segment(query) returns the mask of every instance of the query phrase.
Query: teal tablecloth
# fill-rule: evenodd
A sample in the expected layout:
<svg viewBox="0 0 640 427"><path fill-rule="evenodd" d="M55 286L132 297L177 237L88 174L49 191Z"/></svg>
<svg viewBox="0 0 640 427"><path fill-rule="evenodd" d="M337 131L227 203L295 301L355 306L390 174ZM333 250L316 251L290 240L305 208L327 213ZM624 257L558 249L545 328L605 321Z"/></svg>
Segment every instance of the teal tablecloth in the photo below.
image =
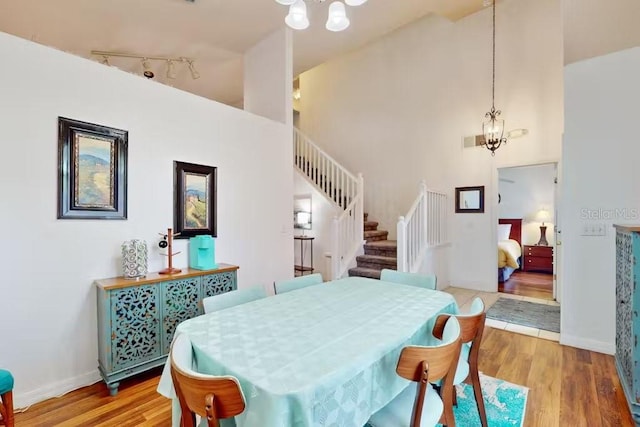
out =
<svg viewBox="0 0 640 427"><path fill-rule="evenodd" d="M319 426L362 427L370 415L385 405L409 383L394 373L401 348L410 344L429 344L433 323L438 313L457 313L457 306L452 296L442 292L357 277L352 277L270 297L185 321L178 326L177 333L186 333L193 342L197 370L204 373L236 376L241 383L247 402L246 410L236 418L237 427L304 427Z"/></svg>

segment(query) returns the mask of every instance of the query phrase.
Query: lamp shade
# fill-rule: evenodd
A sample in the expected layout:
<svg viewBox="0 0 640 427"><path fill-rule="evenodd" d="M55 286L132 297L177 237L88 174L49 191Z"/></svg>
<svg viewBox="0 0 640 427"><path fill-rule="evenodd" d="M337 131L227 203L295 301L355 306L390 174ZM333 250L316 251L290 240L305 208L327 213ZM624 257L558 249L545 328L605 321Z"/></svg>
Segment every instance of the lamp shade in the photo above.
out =
<svg viewBox="0 0 640 427"><path fill-rule="evenodd" d="M295 3L297 1L295 0L276 0L277 3L284 5L291 5Z"/></svg>
<svg viewBox="0 0 640 427"><path fill-rule="evenodd" d="M345 5L340 1L336 1L330 4L328 17L326 25L327 30L335 32L343 31L345 29L350 25L350 22L346 15Z"/></svg>
<svg viewBox="0 0 640 427"><path fill-rule="evenodd" d="M296 0L295 3L291 4L289 11L289 13L285 18L285 23L290 27L297 30L302 30L308 28L309 22L307 15L307 9L306 5L303 0Z"/></svg>
<svg viewBox="0 0 640 427"><path fill-rule="evenodd" d="M536 220L544 224L545 221L549 221L551 218L549 211L543 208L538 211L536 215Z"/></svg>
<svg viewBox="0 0 640 427"><path fill-rule="evenodd" d="M358 6L363 4L368 0L345 0L345 3L350 6Z"/></svg>

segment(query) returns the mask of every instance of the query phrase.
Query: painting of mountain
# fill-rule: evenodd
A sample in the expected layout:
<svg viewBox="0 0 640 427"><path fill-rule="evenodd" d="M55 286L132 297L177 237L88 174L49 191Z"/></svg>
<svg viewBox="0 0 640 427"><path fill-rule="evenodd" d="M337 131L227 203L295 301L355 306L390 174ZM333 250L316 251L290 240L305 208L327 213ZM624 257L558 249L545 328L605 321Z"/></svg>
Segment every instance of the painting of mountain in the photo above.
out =
<svg viewBox="0 0 640 427"><path fill-rule="evenodd" d="M77 161L75 173L75 205L83 207L114 207L114 187L115 183L113 170L114 158L113 141L81 135L77 135L74 147Z"/></svg>
<svg viewBox="0 0 640 427"><path fill-rule="evenodd" d="M208 175L193 173L186 173L184 184L185 189L184 210L184 229L202 229L209 228L208 219L208 202L207 197L208 179Z"/></svg>

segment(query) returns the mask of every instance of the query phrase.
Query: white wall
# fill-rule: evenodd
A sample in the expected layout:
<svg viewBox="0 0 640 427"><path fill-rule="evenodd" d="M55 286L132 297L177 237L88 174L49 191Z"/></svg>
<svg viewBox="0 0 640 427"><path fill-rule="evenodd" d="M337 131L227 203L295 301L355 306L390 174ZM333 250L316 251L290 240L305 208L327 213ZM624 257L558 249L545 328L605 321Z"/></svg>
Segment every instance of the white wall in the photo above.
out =
<svg viewBox="0 0 640 427"><path fill-rule="evenodd" d="M544 221L547 227L546 236L549 245L554 246L555 238L553 230L554 226L554 205L556 169L556 164L541 165L507 168L499 169L499 192L501 199L499 206L499 218L523 218L522 229L522 245L536 245L540 238L540 229L541 223L536 216L541 209L546 209L550 216L549 220Z"/></svg>
<svg viewBox="0 0 640 427"><path fill-rule="evenodd" d="M497 167L559 161L563 120L562 99L562 28L560 0L504 0L497 7L496 106L502 110L508 129L527 128L529 135L511 141L492 158L487 150L479 148L462 149L462 137L480 133L484 115L491 105L491 11L487 9L454 23L435 16L427 17L395 32L359 50L326 63L301 75L301 129L349 170L363 173L365 185L365 210L394 236L397 217L406 213L417 194L420 180L424 178L430 188L445 191L453 198L454 187L486 185L486 214L453 214L451 222L450 279L454 285L482 290L497 290L496 279Z"/></svg>
<svg viewBox="0 0 640 427"><path fill-rule="evenodd" d="M640 149L638 142L638 100L640 96L640 47L572 64L565 68L565 131L563 149L562 215L563 255L562 335L561 343L611 353L615 352L615 236L612 223L640 224L640 194L638 188L640 170L637 166ZM603 237L582 236L582 226L592 223L605 223L607 235Z"/></svg>
<svg viewBox="0 0 640 427"><path fill-rule="evenodd" d="M274 279L290 277L293 257L292 228L291 130L286 126L125 72L4 34L0 32L0 55L8 66L0 67L0 116L3 122L0 137L4 161L0 169L1 219L3 230L1 254L3 277L0 287L2 306L0 365L15 375L15 400L18 407L97 380L96 295L92 280L120 275L120 243L131 238L147 239L151 248L150 271L158 271L166 261L158 254L158 233L173 225L173 160L218 166L218 218L217 261L239 265L239 287L259 284L270 285ZM128 221L74 220L56 220L57 120L61 116L129 130ZM181 239L175 246L184 252L176 260L176 267L187 266L187 242Z"/></svg>
<svg viewBox="0 0 640 427"><path fill-rule="evenodd" d="M244 101L243 105L245 110L288 125L292 125L292 117L293 101L292 97L293 83L292 35L290 29L283 25L283 27L262 40L246 52L244 56Z"/></svg>

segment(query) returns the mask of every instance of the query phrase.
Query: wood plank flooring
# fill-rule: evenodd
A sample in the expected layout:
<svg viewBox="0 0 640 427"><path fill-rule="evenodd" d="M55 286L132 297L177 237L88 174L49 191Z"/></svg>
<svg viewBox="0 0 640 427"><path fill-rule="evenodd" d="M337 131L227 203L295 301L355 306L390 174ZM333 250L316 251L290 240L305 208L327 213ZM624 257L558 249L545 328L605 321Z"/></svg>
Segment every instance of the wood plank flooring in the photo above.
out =
<svg viewBox="0 0 640 427"><path fill-rule="evenodd" d="M498 289L499 292L531 297L549 300L553 299L553 274L526 272L516 270L506 282L499 282Z"/></svg>
<svg viewBox="0 0 640 427"><path fill-rule="evenodd" d="M575 427L634 427L615 369L613 357L606 355L559 345L558 343L487 327L481 347L480 368L485 374L530 387L524 426L536 427L570 426ZM160 371L155 370L122 382L117 397L110 397L104 384L100 383L74 391L60 398L52 399L33 406L27 411L16 415L16 426L70 426L88 426L121 427L125 426L168 427L172 424L170 402L156 392Z"/></svg>

